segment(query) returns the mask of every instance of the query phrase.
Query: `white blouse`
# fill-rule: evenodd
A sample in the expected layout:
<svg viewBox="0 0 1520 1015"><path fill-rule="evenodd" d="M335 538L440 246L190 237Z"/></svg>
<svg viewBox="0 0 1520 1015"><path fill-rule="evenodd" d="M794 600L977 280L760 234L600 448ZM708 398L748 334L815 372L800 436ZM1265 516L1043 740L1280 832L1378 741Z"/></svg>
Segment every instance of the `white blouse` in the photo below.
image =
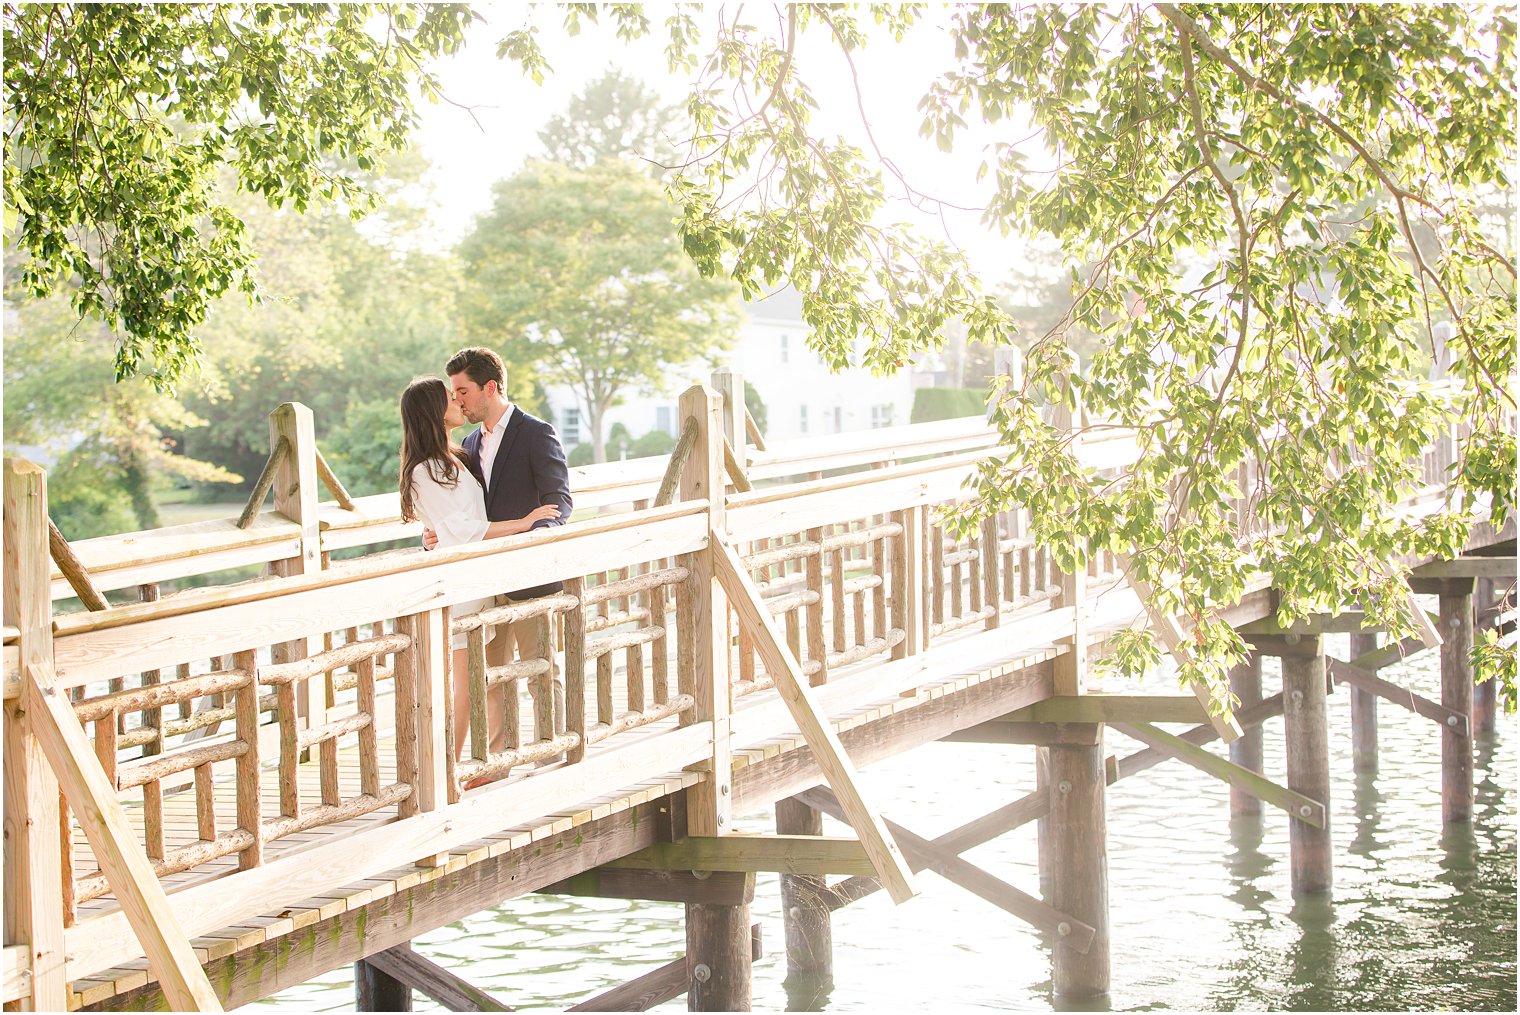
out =
<svg viewBox="0 0 1520 1015"><path fill-rule="evenodd" d="M452 485L445 485L434 474L435 463L418 463L413 470L413 505L420 520L438 535L438 548L447 548L482 540L489 525L485 510L484 493L479 481L461 464Z"/></svg>

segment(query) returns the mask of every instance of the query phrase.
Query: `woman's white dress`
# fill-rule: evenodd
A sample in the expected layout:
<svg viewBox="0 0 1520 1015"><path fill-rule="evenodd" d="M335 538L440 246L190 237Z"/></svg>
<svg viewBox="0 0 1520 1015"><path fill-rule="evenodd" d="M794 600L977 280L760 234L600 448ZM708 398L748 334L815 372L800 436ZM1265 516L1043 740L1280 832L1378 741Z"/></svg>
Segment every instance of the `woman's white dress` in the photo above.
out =
<svg viewBox="0 0 1520 1015"><path fill-rule="evenodd" d="M490 523L486 516L483 489L472 473L461 465L452 485L444 483L434 471L436 463L429 462L416 465L413 470L413 506L420 520L438 535L437 550L482 540ZM458 603L450 608L455 617L477 612L492 603L488 598ZM452 639L453 649L466 648L466 636L460 635Z"/></svg>

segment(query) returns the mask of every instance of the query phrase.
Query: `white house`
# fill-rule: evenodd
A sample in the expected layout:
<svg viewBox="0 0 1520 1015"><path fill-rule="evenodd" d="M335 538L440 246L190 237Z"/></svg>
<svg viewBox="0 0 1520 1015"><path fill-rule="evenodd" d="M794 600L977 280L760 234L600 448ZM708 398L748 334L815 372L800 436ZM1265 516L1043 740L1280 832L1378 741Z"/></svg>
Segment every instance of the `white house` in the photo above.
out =
<svg viewBox="0 0 1520 1015"><path fill-rule="evenodd" d="M859 367L834 374L806 344L807 329L801 317L801 300L789 287L767 299L745 304L748 317L738 342L719 365L738 372L757 391L766 408L766 438L781 440L909 423L914 388L933 381L911 369L880 378ZM672 389L655 396L634 396L607 413L605 427L621 422L635 438L655 429L674 435L679 431L676 404L681 390L698 381L708 382L711 370L698 362L683 370L671 370ZM567 449L591 438L583 423L585 412L570 387L550 386L547 390L553 420Z"/></svg>

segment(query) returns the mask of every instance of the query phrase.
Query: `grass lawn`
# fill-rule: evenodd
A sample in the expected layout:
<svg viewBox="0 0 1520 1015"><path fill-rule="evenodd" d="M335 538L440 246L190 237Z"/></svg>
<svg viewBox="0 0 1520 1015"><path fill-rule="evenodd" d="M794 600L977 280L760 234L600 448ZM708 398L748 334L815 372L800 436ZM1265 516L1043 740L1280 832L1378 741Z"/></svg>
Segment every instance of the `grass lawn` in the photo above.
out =
<svg viewBox="0 0 1520 1015"><path fill-rule="evenodd" d="M243 499L208 502L190 500L193 491L181 488L172 488L155 492L155 499L164 527L214 519L227 519L235 521L240 515L246 503Z"/></svg>

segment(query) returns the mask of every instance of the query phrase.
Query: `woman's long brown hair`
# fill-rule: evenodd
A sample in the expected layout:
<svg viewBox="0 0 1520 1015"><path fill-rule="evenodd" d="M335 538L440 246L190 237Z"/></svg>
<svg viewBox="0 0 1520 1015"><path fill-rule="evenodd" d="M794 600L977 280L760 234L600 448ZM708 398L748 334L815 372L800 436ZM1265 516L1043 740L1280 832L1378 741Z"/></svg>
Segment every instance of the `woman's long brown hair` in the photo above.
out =
<svg viewBox="0 0 1520 1015"><path fill-rule="evenodd" d="M444 420L450 396L446 383L437 377L428 376L414 379L401 394L400 403L402 427L399 485L402 518L408 522L416 519L412 473L417 465L427 463L433 476L443 485L452 486L458 482L460 469L465 469L480 478L473 464L463 450L452 442Z"/></svg>

